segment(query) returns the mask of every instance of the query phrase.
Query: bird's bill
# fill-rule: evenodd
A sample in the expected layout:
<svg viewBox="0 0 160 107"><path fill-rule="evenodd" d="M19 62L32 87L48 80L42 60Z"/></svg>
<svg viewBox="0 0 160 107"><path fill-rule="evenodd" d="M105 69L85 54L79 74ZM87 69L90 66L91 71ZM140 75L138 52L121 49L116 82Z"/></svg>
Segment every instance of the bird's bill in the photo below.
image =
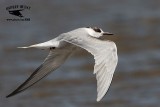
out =
<svg viewBox="0 0 160 107"><path fill-rule="evenodd" d="M104 32L103 35L115 35L112 33L108 32Z"/></svg>

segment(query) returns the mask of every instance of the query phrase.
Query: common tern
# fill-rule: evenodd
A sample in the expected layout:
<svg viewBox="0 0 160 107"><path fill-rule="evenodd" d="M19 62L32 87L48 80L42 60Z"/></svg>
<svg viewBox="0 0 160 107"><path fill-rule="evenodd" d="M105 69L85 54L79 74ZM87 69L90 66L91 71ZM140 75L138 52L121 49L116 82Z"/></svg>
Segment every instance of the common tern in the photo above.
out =
<svg viewBox="0 0 160 107"><path fill-rule="evenodd" d="M10 97L19 93L25 90L33 85L39 81L47 75L52 71L56 70L74 51L78 48L82 48L82 49L86 50L94 56L95 61L94 70L94 74L96 74L97 84L97 101L100 101L104 96L108 90L112 80L113 75L117 65L118 59L117 52L117 48L115 43L111 41L108 40L106 41L98 39L102 36L107 35L114 35L111 33L107 32L103 32L103 30L99 28L95 27L83 27L71 31L69 32L60 34L59 36L49 41L25 47L18 47L21 48L34 48L50 50L49 54L42 64L32 73L30 77L15 90L10 94L5 97Z"/></svg>

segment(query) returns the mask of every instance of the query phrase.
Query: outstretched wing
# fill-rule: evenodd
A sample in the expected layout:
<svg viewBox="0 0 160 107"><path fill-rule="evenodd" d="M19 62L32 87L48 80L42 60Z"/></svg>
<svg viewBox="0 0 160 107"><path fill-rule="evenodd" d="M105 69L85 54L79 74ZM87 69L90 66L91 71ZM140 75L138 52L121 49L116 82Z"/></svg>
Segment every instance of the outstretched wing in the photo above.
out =
<svg viewBox="0 0 160 107"><path fill-rule="evenodd" d="M115 43L110 41L102 41L95 38L90 37L88 36L84 37L70 36L66 36L66 38L64 38L64 42L65 41L80 47L86 50L92 54L94 56L95 62L94 70L94 74L96 74L97 84L97 93L98 93L97 97L97 101L100 101L106 93L111 83L114 72L117 65L118 60L117 53L117 49Z"/></svg>
<svg viewBox="0 0 160 107"><path fill-rule="evenodd" d="M52 50L54 51L51 50L49 54L43 63L43 64L40 65L31 75L24 83L20 85L17 89L7 96L5 97L9 97L19 93L30 87L39 81L47 75L52 71L53 71L59 67L67 58L67 57L72 53L68 51L64 53L65 52L60 51L56 51Z"/></svg>

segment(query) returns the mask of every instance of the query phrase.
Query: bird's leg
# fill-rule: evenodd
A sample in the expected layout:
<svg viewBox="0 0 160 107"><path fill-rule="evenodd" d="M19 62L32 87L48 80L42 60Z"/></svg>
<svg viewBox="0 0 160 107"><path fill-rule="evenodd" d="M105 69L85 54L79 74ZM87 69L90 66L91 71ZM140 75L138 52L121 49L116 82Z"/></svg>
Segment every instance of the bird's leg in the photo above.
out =
<svg viewBox="0 0 160 107"><path fill-rule="evenodd" d="M49 48L50 50L55 49L55 47L51 47Z"/></svg>

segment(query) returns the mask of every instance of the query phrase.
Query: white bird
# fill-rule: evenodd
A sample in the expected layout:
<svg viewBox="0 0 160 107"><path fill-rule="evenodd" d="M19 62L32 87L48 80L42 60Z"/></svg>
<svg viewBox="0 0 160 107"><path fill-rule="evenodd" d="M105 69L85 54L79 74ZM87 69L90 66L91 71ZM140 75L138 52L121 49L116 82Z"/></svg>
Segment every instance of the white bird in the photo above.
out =
<svg viewBox="0 0 160 107"><path fill-rule="evenodd" d="M75 50L76 52L76 48L82 48L86 50L94 56L95 61L94 70L94 74L96 74L97 84L97 101L99 101L103 98L107 91L111 83L114 72L117 65L118 59L117 52L117 48L114 42L110 41L109 40L105 41L98 39L100 37L106 35L114 35L111 33L107 32L103 32L102 29L95 27L82 27L84 28L79 28L66 33L61 34L57 37L53 39L43 43L33 45L26 47L18 47L21 48L31 48L48 49L50 50L49 54L42 64L33 72L29 78L14 91L6 97L10 97L19 93L25 90L36 83L51 72L57 69Z"/></svg>

